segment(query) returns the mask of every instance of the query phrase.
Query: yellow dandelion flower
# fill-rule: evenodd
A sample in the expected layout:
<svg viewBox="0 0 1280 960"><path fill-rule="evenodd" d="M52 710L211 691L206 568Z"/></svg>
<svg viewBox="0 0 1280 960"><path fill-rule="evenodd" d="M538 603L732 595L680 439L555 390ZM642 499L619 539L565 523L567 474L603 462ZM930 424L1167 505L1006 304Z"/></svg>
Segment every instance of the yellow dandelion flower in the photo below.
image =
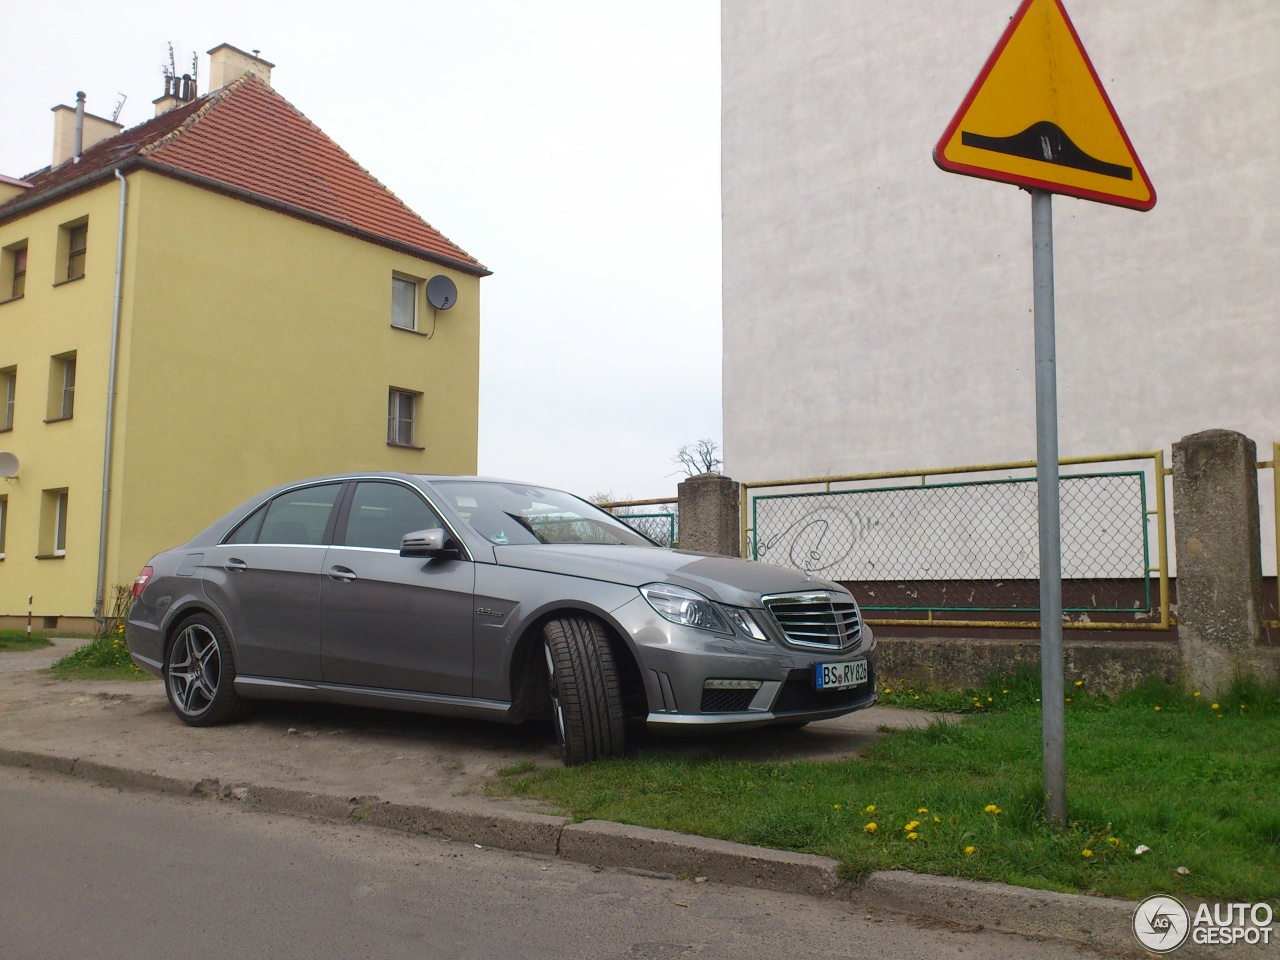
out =
<svg viewBox="0 0 1280 960"><path fill-rule="evenodd" d="M913 831L920 825L919 821L913 820L904 826L904 831L909 832Z"/></svg>
<svg viewBox="0 0 1280 960"><path fill-rule="evenodd" d="M891 688L887 687L885 687L883 693L887 694L891 693Z"/></svg>
<svg viewBox="0 0 1280 960"><path fill-rule="evenodd" d="M1161 706L1157 705L1153 708L1155 712L1159 712L1162 710Z"/></svg>
<svg viewBox="0 0 1280 960"><path fill-rule="evenodd" d="M1081 851L1084 858L1091 858L1093 855L1093 851L1087 848Z"/></svg>
<svg viewBox="0 0 1280 960"><path fill-rule="evenodd" d="M1002 811L997 805L993 804L989 804L984 808L984 812L995 815L999 815Z"/></svg>
<svg viewBox="0 0 1280 960"><path fill-rule="evenodd" d="M1239 708L1241 710L1245 710L1247 705L1241 704L1240 703Z"/></svg>
<svg viewBox="0 0 1280 960"><path fill-rule="evenodd" d="M918 833L913 831L907 834L907 839L913 841L918 839Z"/></svg>
<svg viewBox="0 0 1280 960"><path fill-rule="evenodd" d="M865 807L865 813L874 813L876 808L874 804L871 804Z"/></svg>
<svg viewBox="0 0 1280 960"><path fill-rule="evenodd" d="M1079 688L1083 686L1083 680L1077 680L1075 683L1075 687Z"/></svg>
<svg viewBox="0 0 1280 960"><path fill-rule="evenodd" d="M837 803L833 805L833 809L836 810L840 810L841 808L841 804Z"/></svg>
<svg viewBox="0 0 1280 960"><path fill-rule="evenodd" d="M1066 703L1068 703L1072 702L1072 698L1068 697L1067 697L1065 698L1064 698Z"/></svg>
<svg viewBox="0 0 1280 960"><path fill-rule="evenodd" d="M993 698L989 696L987 699L987 702L993 702Z"/></svg>
<svg viewBox="0 0 1280 960"><path fill-rule="evenodd" d="M971 845L965 847L963 851L966 856L971 856L975 851L975 847Z"/></svg>
<svg viewBox="0 0 1280 960"><path fill-rule="evenodd" d="M1107 842L1117 847L1121 845L1121 840L1118 838L1113 836L1107 838Z"/></svg>
<svg viewBox="0 0 1280 960"><path fill-rule="evenodd" d="M920 814L925 814L929 813L928 808L923 807L919 808L917 812Z"/></svg>
<svg viewBox="0 0 1280 960"><path fill-rule="evenodd" d="M1195 691L1193 695L1193 696L1197 698L1201 697L1201 692L1199 691Z"/></svg>
<svg viewBox="0 0 1280 960"><path fill-rule="evenodd" d="M1222 718L1224 714L1218 713L1215 715L1219 718Z"/></svg>
<svg viewBox="0 0 1280 960"><path fill-rule="evenodd" d="M984 705L980 702L976 702L976 700L974 706L979 709L985 708L984 707Z"/></svg>
<svg viewBox="0 0 1280 960"><path fill-rule="evenodd" d="M1214 703L1211 705L1211 709L1216 710L1220 709L1220 705L1218 703Z"/></svg>
<svg viewBox="0 0 1280 960"><path fill-rule="evenodd" d="M1006 689L1002 689L1002 694L1008 694L1010 690ZM973 848L968 848L971 849Z"/></svg>
<svg viewBox="0 0 1280 960"><path fill-rule="evenodd" d="M933 816L933 822L936 824L941 822L940 818L935 816L934 818Z"/></svg>
<svg viewBox="0 0 1280 960"><path fill-rule="evenodd" d="M878 825L874 822L868 822L864 827L864 832L875 834Z"/></svg>

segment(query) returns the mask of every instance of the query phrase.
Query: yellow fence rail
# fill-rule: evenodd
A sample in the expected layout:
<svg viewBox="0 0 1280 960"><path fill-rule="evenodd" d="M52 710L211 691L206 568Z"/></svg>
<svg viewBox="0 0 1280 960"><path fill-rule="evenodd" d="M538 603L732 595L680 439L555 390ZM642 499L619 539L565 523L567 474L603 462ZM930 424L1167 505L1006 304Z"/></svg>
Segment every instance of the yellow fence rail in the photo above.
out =
<svg viewBox="0 0 1280 960"><path fill-rule="evenodd" d="M1155 507L1145 511L1144 521L1155 518L1156 566L1147 566L1145 576L1158 575L1159 621L1098 621L1064 618L1064 628L1078 630L1131 631L1168 631L1173 624L1170 609L1170 585L1167 532L1166 479L1172 472L1165 467L1164 451L1158 450L1109 454L1099 456L1062 458L1059 463L1064 466L1091 465L1124 462L1149 462L1155 486ZM821 487L824 493L846 492L832 490L832 485L900 480L919 481L919 486L926 488L928 479L1032 470L1037 464L1033 460L1002 463L946 467L926 470L910 470L748 482L740 484L739 501L742 556L751 557L754 531L750 519L752 502L760 490L802 487ZM1039 620L967 619L935 616L931 608L921 618L866 618L872 625L937 626L991 629L1039 628ZM1280 497L1280 476L1275 484ZM1280 521L1278 517L1278 542L1280 538ZM847 491L856 494L858 488Z"/></svg>

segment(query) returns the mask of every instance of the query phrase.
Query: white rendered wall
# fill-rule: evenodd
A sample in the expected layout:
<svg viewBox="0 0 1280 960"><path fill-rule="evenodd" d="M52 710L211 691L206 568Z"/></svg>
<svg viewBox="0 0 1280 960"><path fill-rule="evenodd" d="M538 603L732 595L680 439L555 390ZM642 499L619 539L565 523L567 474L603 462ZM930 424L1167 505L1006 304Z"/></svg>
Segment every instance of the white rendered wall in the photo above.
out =
<svg viewBox="0 0 1280 960"><path fill-rule="evenodd" d="M723 0L724 444L726 474L742 481L1029 459L1035 456L1029 195L1015 187L942 173L930 153L1015 10L1018 0ZM1262 460L1280 435L1280 8L1275 0L1065 0L1069 13L1158 195L1149 213L1054 197L1060 445L1063 456L1165 448L1184 435L1214 426L1238 430L1256 440Z"/></svg>

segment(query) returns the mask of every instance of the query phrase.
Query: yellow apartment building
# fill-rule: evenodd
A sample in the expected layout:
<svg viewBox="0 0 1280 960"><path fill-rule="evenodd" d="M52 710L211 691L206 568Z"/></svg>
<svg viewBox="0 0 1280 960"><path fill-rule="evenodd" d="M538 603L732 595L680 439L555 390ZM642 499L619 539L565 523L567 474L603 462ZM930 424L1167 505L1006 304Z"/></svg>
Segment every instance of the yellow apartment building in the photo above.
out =
<svg viewBox="0 0 1280 960"><path fill-rule="evenodd" d="M200 96L182 79L167 84L154 118L128 130L76 108L56 106L53 164L25 177L0 179L0 626L25 624L29 599L37 629L86 629L117 586L130 584L150 555L186 540L240 501L270 485L320 473L377 468L426 473L475 473L477 459L480 279L490 271L413 212L271 88L271 63L224 44L210 51L212 91Z"/></svg>

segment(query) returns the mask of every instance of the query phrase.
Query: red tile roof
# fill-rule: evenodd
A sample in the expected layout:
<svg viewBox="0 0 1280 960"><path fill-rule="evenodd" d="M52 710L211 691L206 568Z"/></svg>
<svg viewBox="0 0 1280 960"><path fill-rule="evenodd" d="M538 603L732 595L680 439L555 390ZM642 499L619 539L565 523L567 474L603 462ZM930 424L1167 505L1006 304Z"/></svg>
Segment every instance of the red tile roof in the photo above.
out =
<svg viewBox="0 0 1280 960"><path fill-rule="evenodd" d="M43 198L74 190L81 181L95 181L118 167L138 165L215 189L224 188L245 199L284 208L286 212L385 242L482 276L489 272L479 262L424 221L266 83L248 73L227 86L83 150L79 163L67 162L24 177L32 188L0 206L0 220L15 206L25 210Z"/></svg>

